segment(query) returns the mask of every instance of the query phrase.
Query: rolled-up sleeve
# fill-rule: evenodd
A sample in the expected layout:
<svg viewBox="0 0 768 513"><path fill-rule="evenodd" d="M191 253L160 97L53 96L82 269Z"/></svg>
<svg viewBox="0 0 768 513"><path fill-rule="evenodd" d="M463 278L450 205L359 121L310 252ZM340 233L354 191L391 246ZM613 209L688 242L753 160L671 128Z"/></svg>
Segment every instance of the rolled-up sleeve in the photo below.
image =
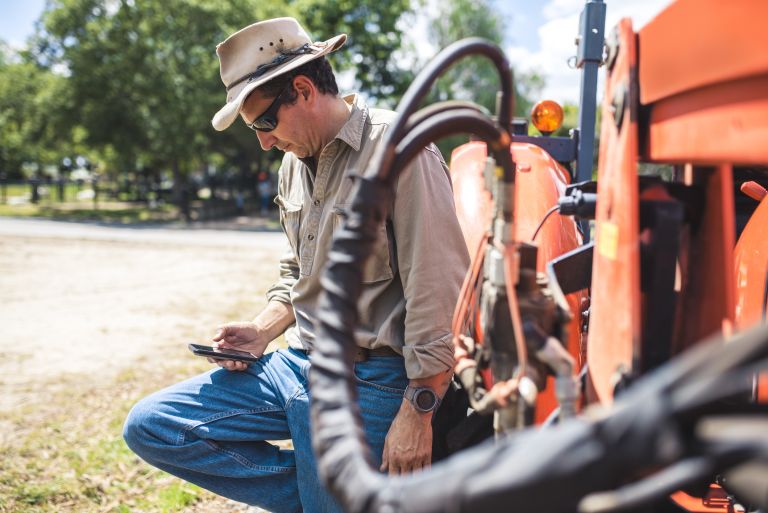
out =
<svg viewBox="0 0 768 513"><path fill-rule="evenodd" d="M268 302L274 300L280 301L291 305L291 291L299 276L299 266L292 250L286 240L286 248L281 257L279 263L279 279L267 291L266 295Z"/></svg>
<svg viewBox="0 0 768 513"><path fill-rule="evenodd" d="M435 148L431 146L419 154L398 179L392 216L396 243L398 264L406 302L404 357L408 377L412 379L429 377L444 371L453 365L453 349L451 337L452 316L461 286L469 264L469 256L456 214L452 189L446 165Z"/></svg>

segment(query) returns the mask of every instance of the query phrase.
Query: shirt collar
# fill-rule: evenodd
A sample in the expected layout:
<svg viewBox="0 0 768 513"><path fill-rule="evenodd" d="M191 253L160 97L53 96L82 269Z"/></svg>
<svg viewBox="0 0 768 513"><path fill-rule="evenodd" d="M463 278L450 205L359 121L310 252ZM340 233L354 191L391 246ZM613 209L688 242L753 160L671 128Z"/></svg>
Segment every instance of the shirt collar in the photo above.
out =
<svg viewBox="0 0 768 513"><path fill-rule="evenodd" d="M337 135L336 138L348 145L356 151L359 151L362 145L362 140L365 123L368 118L368 107L363 100L358 94L351 94L343 98L345 102L352 105L351 113L348 119Z"/></svg>

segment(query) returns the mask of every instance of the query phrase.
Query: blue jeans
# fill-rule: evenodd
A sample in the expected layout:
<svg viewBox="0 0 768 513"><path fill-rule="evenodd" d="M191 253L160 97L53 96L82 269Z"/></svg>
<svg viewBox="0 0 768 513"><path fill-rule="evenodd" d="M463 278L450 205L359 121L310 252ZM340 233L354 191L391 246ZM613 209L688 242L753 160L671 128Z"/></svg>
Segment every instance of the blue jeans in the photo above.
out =
<svg viewBox="0 0 768 513"><path fill-rule="evenodd" d="M274 513L305 512L342 512L341 508L322 486L318 478L310 439L309 400L307 376L310 366L307 356L300 352L289 349L267 354L242 373L216 369L172 386L147 397L136 404L127 417L124 428L124 437L128 446L147 462L165 471L230 499L261 507ZM385 437L402 401L407 380L402 357L372 357L368 361L355 364L359 400L367 440L372 452L372 460L380 465ZM293 441L293 450L281 449L267 441L289 439Z"/></svg>

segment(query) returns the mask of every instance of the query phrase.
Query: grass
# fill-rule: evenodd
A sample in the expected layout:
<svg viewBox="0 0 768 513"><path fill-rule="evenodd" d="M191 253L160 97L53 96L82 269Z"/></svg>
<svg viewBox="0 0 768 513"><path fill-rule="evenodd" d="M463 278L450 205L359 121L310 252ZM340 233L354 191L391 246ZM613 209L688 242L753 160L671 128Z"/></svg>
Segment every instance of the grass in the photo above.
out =
<svg viewBox="0 0 768 513"><path fill-rule="evenodd" d="M11 426L11 436L0 444L0 513L62 513L77 512L126 513L130 512L163 513L177 512L199 502L219 500L211 493L172 477L144 463L127 448L121 437L121 425L130 408L138 399L159 388L210 367L206 362L196 361L157 368L154 364L143 369L125 372L106 388L94 389L79 377L71 377L65 386L55 385L62 390L39 404L33 404L0 415L0 423Z"/></svg>
<svg viewBox="0 0 768 513"><path fill-rule="evenodd" d="M124 224L162 222L178 219L178 209L170 205L152 209L145 206L134 206L120 202L100 202L98 208L94 208L92 202L76 202L78 203L46 204L22 204L18 205L0 204L0 216L15 217L29 217L68 221L94 221L117 224Z"/></svg>
<svg viewBox="0 0 768 513"><path fill-rule="evenodd" d="M160 222L175 220L179 218L178 208L167 204L154 208L141 204L119 201L101 194L98 203L94 203L92 198L77 198L77 192L92 192L89 188L70 183L65 186L65 201L60 201L56 184L41 187L42 194L38 203L34 204L29 201L31 188L26 184L8 184L0 187L5 189L4 194L0 195L0 216L15 217L30 217L71 221L94 221L115 224L126 224Z"/></svg>
<svg viewBox="0 0 768 513"><path fill-rule="evenodd" d="M151 365L141 362L101 387L94 388L91 380L81 375L66 376L54 382L40 384L41 390L48 391L43 402L28 404L16 410L0 413L0 426L9 433L0 432L0 513L217 513L230 513L243 510L241 505L178 479L143 462L127 447L122 438L122 424L130 408L141 398L159 389L210 368L210 364L201 359L187 359L158 365L154 358ZM277 344L285 347L282 337Z"/></svg>
<svg viewBox="0 0 768 513"><path fill-rule="evenodd" d="M141 462L127 447L121 437L122 422L131 406L141 397L165 384L208 367L201 362L195 361L190 364L126 372L107 387L94 390L81 380L70 378L58 392L41 404L29 405L0 416L0 421L11 426L12 435L0 445L0 512L54 513L73 512L132 512L163 513L179 511L211 494L174 478Z"/></svg>
<svg viewBox="0 0 768 513"><path fill-rule="evenodd" d="M210 368L206 360L190 357L170 340L167 353L162 345L157 350L164 353L134 363L119 375L106 379L80 374L63 375L47 382L28 383L19 395L31 398L19 408L0 412L0 513L232 513L243 510L242 506L184 482L146 464L130 451L122 439L122 424L130 408L141 398L159 389ZM216 316L222 319L242 318L265 305L253 299L252 288L265 289L274 275L266 272L243 290L244 297L235 296L219 307ZM190 318L196 318L197 308L211 308L198 302L183 302L176 306ZM199 334L199 329L179 327L178 343Z"/></svg>

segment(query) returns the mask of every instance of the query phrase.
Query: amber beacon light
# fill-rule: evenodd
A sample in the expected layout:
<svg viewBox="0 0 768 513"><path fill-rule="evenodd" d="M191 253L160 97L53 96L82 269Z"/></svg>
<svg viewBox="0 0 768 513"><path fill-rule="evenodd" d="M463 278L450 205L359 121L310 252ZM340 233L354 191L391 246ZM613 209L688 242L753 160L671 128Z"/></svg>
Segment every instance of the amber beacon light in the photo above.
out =
<svg viewBox="0 0 768 513"><path fill-rule="evenodd" d="M533 107L531 115L531 120L535 127L544 135L548 135L557 130L563 124L564 113L562 107L554 101L550 100L542 100Z"/></svg>

